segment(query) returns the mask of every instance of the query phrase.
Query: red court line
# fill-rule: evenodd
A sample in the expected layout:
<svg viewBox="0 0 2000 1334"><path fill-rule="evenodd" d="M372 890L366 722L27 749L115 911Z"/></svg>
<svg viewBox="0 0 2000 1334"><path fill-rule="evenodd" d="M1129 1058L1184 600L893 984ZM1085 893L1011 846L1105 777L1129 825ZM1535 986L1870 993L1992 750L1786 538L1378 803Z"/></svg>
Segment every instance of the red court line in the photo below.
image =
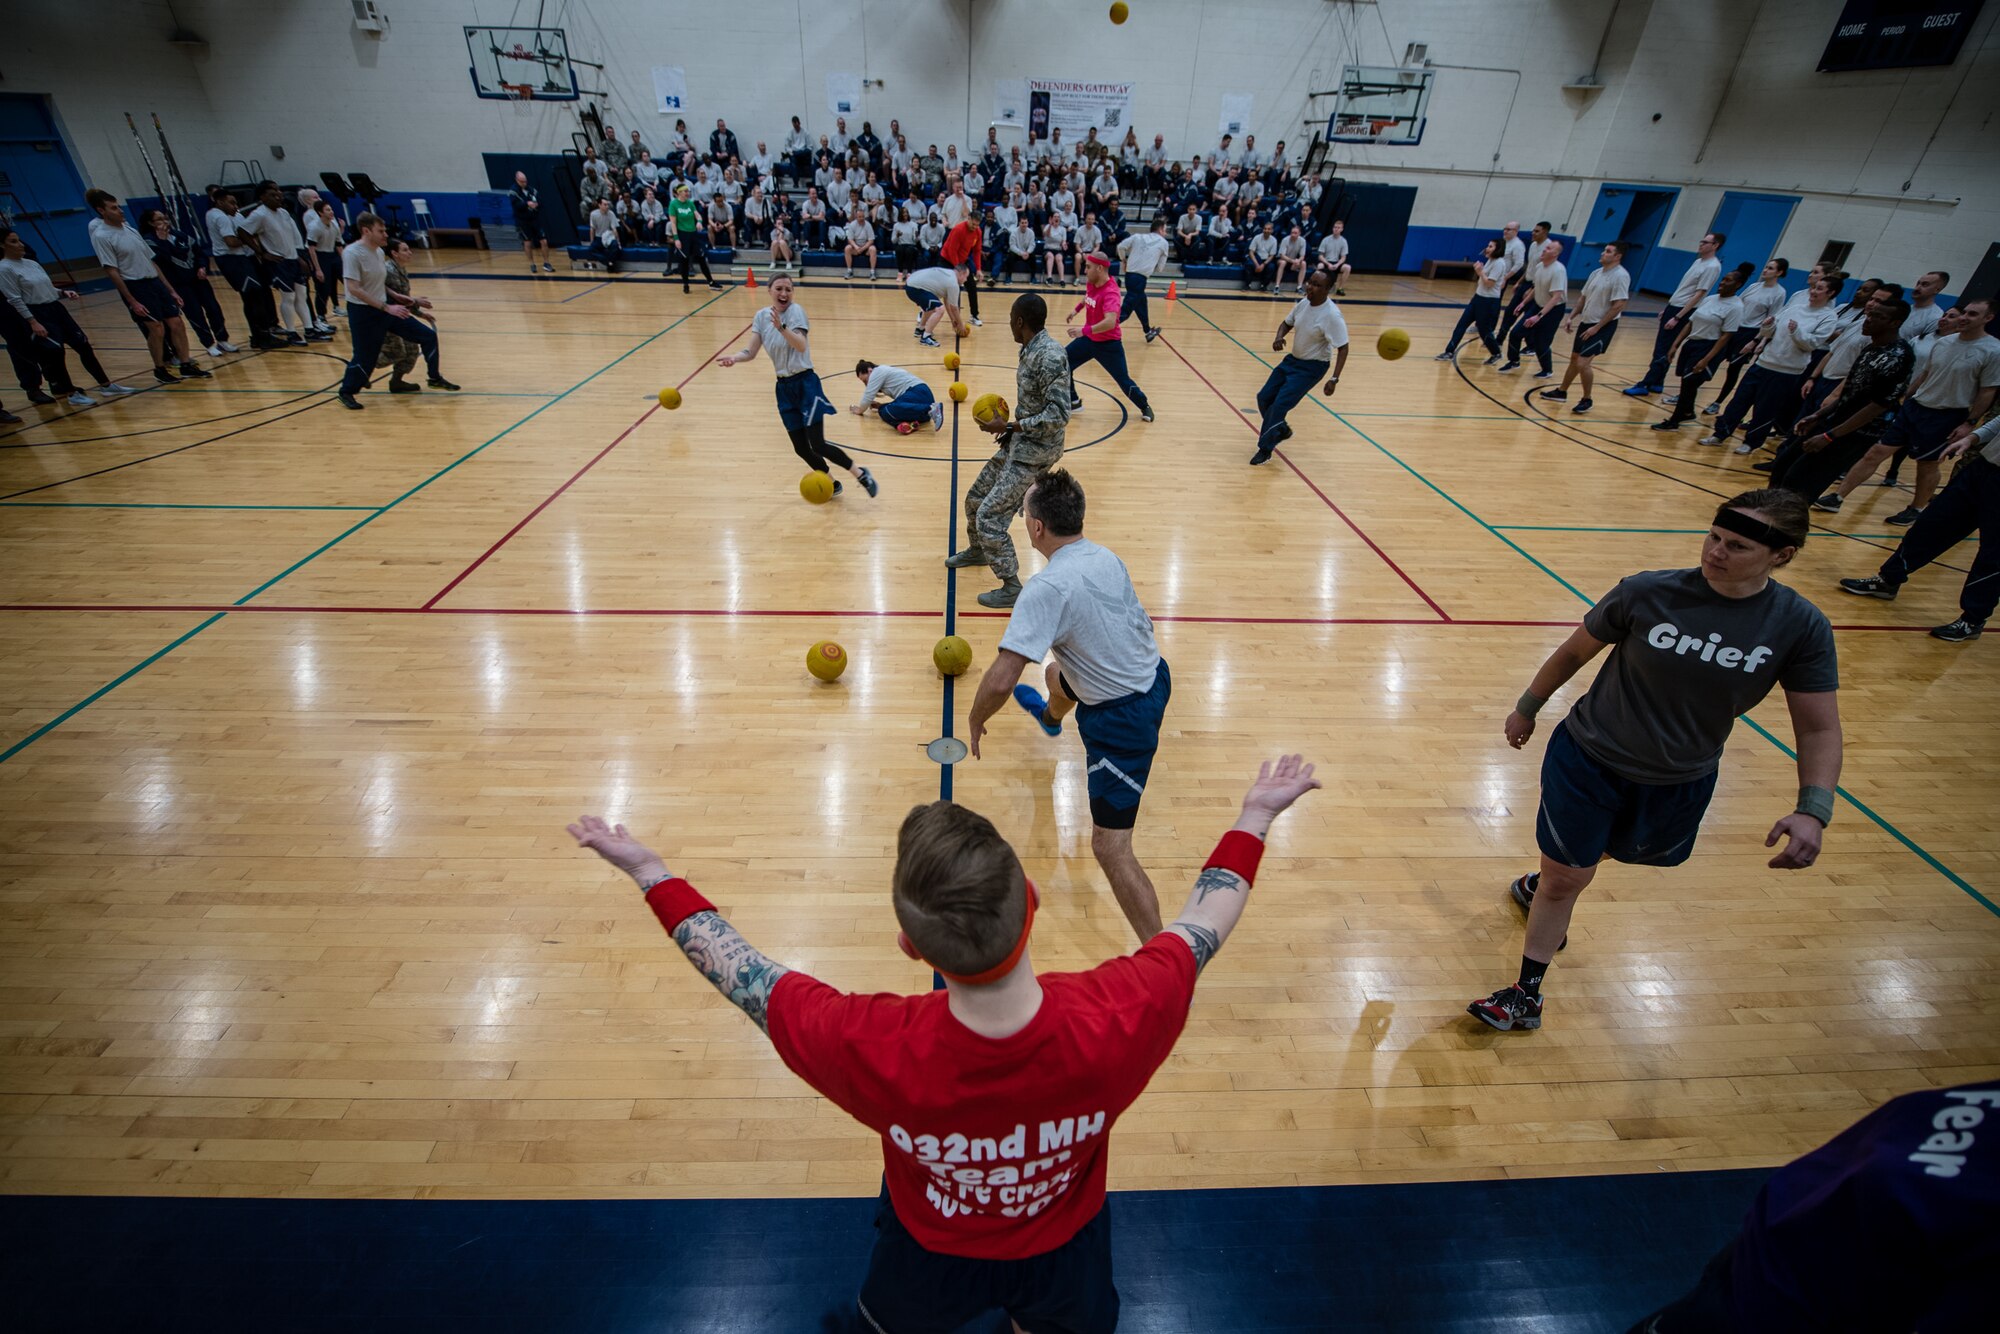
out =
<svg viewBox="0 0 2000 1334"><path fill-rule="evenodd" d="M755 618L924 618L937 616L934 610L645 608L509 608L413 606L216 604L56 604L0 603L0 612L229 613L424 615L565 616ZM1293 617L1154 615L1152 621L1170 623L1269 625L1367 625L1470 628L1575 628L1577 620L1396 618L1392 617ZM1837 632L1929 633L1929 625L1832 624ZM982 610L959 612L964 617L1005 620L1011 612Z"/></svg>
<svg viewBox="0 0 2000 1334"><path fill-rule="evenodd" d="M1357 524L1313 482L1282 449L1275 453L1313 492L1338 517L1442 620L1448 622L1454 619ZM1259 429L1172 343L1171 339L1163 335L1160 340L1194 374L1256 435Z"/></svg>
<svg viewBox="0 0 2000 1334"><path fill-rule="evenodd" d="M424 603L421 609L430 610L470 576L590 470L657 412L663 409L655 403L546 498L504 534L482 554ZM677 389L683 388L711 364L715 356L752 326L747 323L723 341L715 354L704 358L701 364L677 385Z"/></svg>

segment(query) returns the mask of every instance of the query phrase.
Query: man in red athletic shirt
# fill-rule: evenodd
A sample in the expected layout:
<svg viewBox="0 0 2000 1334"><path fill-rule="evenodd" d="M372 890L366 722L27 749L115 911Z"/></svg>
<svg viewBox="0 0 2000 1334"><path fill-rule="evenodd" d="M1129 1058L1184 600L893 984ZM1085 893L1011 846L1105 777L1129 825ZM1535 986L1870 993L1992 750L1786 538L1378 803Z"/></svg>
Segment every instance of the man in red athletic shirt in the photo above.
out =
<svg viewBox="0 0 2000 1334"><path fill-rule="evenodd" d="M701 973L769 1034L783 1061L802 1079L881 1136L885 1169L873 1256L858 1299L864 1328L885 1334L951 1330L997 1307L1030 1334L1098 1334L1114 1330L1118 1314L1105 1190L1108 1132L1167 1056L1184 1025L1196 978L1233 929L1245 906L1272 820L1319 782L1294 754L1264 765L1174 922L1139 950L1081 973L1036 975L1027 950L1038 897L1010 846L984 817L946 801L914 808L901 827L892 891L901 948L943 975L946 989L915 996L845 994L768 959L742 938L696 890L620 827L588 815L568 829L577 840L634 878L652 911Z"/></svg>
<svg viewBox="0 0 2000 1334"><path fill-rule="evenodd" d="M972 324L980 327L978 292L978 280L984 261L983 215L975 211L974 215L953 226L939 250L945 265L964 267L967 273L963 288Z"/></svg>

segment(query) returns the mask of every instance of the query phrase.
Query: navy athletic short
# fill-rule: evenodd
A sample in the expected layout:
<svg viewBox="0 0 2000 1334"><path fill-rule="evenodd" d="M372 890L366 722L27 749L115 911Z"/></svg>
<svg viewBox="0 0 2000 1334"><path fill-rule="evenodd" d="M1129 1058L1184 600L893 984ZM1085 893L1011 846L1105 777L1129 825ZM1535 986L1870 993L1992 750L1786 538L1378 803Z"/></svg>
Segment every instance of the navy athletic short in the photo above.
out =
<svg viewBox="0 0 2000 1334"><path fill-rule="evenodd" d="M1591 867L1604 857L1632 864L1671 866L1687 861L1717 782L1717 772L1680 784L1643 784L1625 777L1590 757L1570 735L1566 721L1557 725L1550 737L1541 774L1541 799L1536 824L1538 848L1554 861L1573 867Z"/></svg>
<svg viewBox="0 0 2000 1334"><path fill-rule="evenodd" d="M1093 824L1108 829L1132 829L1157 748L1164 712L1171 694L1171 680L1167 662L1161 658L1151 689L1122 696L1099 704L1078 703L1075 716L1088 761L1086 777ZM1063 680L1064 693L1076 698Z"/></svg>
<svg viewBox="0 0 2000 1334"><path fill-rule="evenodd" d="M1952 430L1967 419L1967 409L1935 409L1907 399L1897 409L1889 425L1882 433L1879 443L1907 450L1910 458L1920 461L1936 460L1948 442Z"/></svg>
<svg viewBox="0 0 2000 1334"><path fill-rule="evenodd" d="M906 285L903 289L908 297L924 311L936 308L943 304L942 300L935 294L927 290L910 285Z"/></svg>
<svg viewBox="0 0 2000 1334"><path fill-rule="evenodd" d="M129 304L127 310L136 325L142 330L152 324L178 317L182 310L164 280L157 278L127 279L124 285L134 300L148 311L146 318L132 313Z"/></svg>
<svg viewBox="0 0 2000 1334"><path fill-rule="evenodd" d="M818 419L833 414L834 409L814 371L808 370L778 378L775 390L779 414L786 431L805 429Z"/></svg>
<svg viewBox="0 0 2000 1334"><path fill-rule="evenodd" d="M895 1214L885 1187L876 1212L877 1237L858 1300L863 1318L859 1328L869 1334L956 1330L1001 1308L1031 1334L1111 1334L1118 1322L1119 1300L1112 1278L1111 1224L1109 1203L1067 1242L1049 1252L1019 1260L982 1260L927 1251L909 1234Z"/></svg>
<svg viewBox="0 0 2000 1334"><path fill-rule="evenodd" d="M1590 326L1584 325L1577 330L1573 351L1573 356L1586 357L1594 357L1602 354L1608 349L1617 330L1619 321L1614 319L1605 324L1594 336L1587 336Z"/></svg>
<svg viewBox="0 0 2000 1334"><path fill-rule="evenodd" d="M299 289L302 285L301 268L299 260L295 257L275 257L269 263L269 280L274 291L285 292Z"/></svg>
<svg viewBox="0 0 2000 1334"><path fill-rule="evenodd" d="M546 238L542 225L536 212L531 211L523 213L517 212L514 217L515 227L521 240L530 243L545 242Z"/></svg>

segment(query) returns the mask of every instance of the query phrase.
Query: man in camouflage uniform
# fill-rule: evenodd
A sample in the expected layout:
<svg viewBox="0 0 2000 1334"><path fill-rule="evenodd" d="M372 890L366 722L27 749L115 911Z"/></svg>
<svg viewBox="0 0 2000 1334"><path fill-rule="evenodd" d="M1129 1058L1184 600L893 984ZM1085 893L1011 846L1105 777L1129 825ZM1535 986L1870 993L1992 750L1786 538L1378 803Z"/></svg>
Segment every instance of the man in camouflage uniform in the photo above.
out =
<svg viewBox="0 0 2000 1334"><path fill-rule="evenodd" d="M986 464L965 497L968 545L945 562L952 569L988 564L1002 581L1000 588L978 595L980 605L995 609L1012 608L1021 590L1018 562L1009 528L1034 480L1062 458L1070 404L1069 366L1062 346L1046 332L1047 306L1043 298L1030 292L1014 301L1009 322L1016 342L1021 345L1013 420L979 425L981 430L998 437L999 449Z"/></svg>

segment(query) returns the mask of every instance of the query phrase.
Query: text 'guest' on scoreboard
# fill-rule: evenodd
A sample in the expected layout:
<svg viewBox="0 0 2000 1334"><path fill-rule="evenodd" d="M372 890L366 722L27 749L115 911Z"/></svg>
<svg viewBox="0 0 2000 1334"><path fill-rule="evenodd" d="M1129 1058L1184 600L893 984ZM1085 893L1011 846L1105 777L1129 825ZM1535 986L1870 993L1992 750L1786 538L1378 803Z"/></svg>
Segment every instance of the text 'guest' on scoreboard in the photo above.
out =
<svg viewBox="0 0 2000 1334"><path fill-rule="evenodd" d="M1948 4L1935 0L1848 0L1817 67L1820 72L1828 72L1952 65L1980 13L1984 0L1954 0Z"/></svg>

